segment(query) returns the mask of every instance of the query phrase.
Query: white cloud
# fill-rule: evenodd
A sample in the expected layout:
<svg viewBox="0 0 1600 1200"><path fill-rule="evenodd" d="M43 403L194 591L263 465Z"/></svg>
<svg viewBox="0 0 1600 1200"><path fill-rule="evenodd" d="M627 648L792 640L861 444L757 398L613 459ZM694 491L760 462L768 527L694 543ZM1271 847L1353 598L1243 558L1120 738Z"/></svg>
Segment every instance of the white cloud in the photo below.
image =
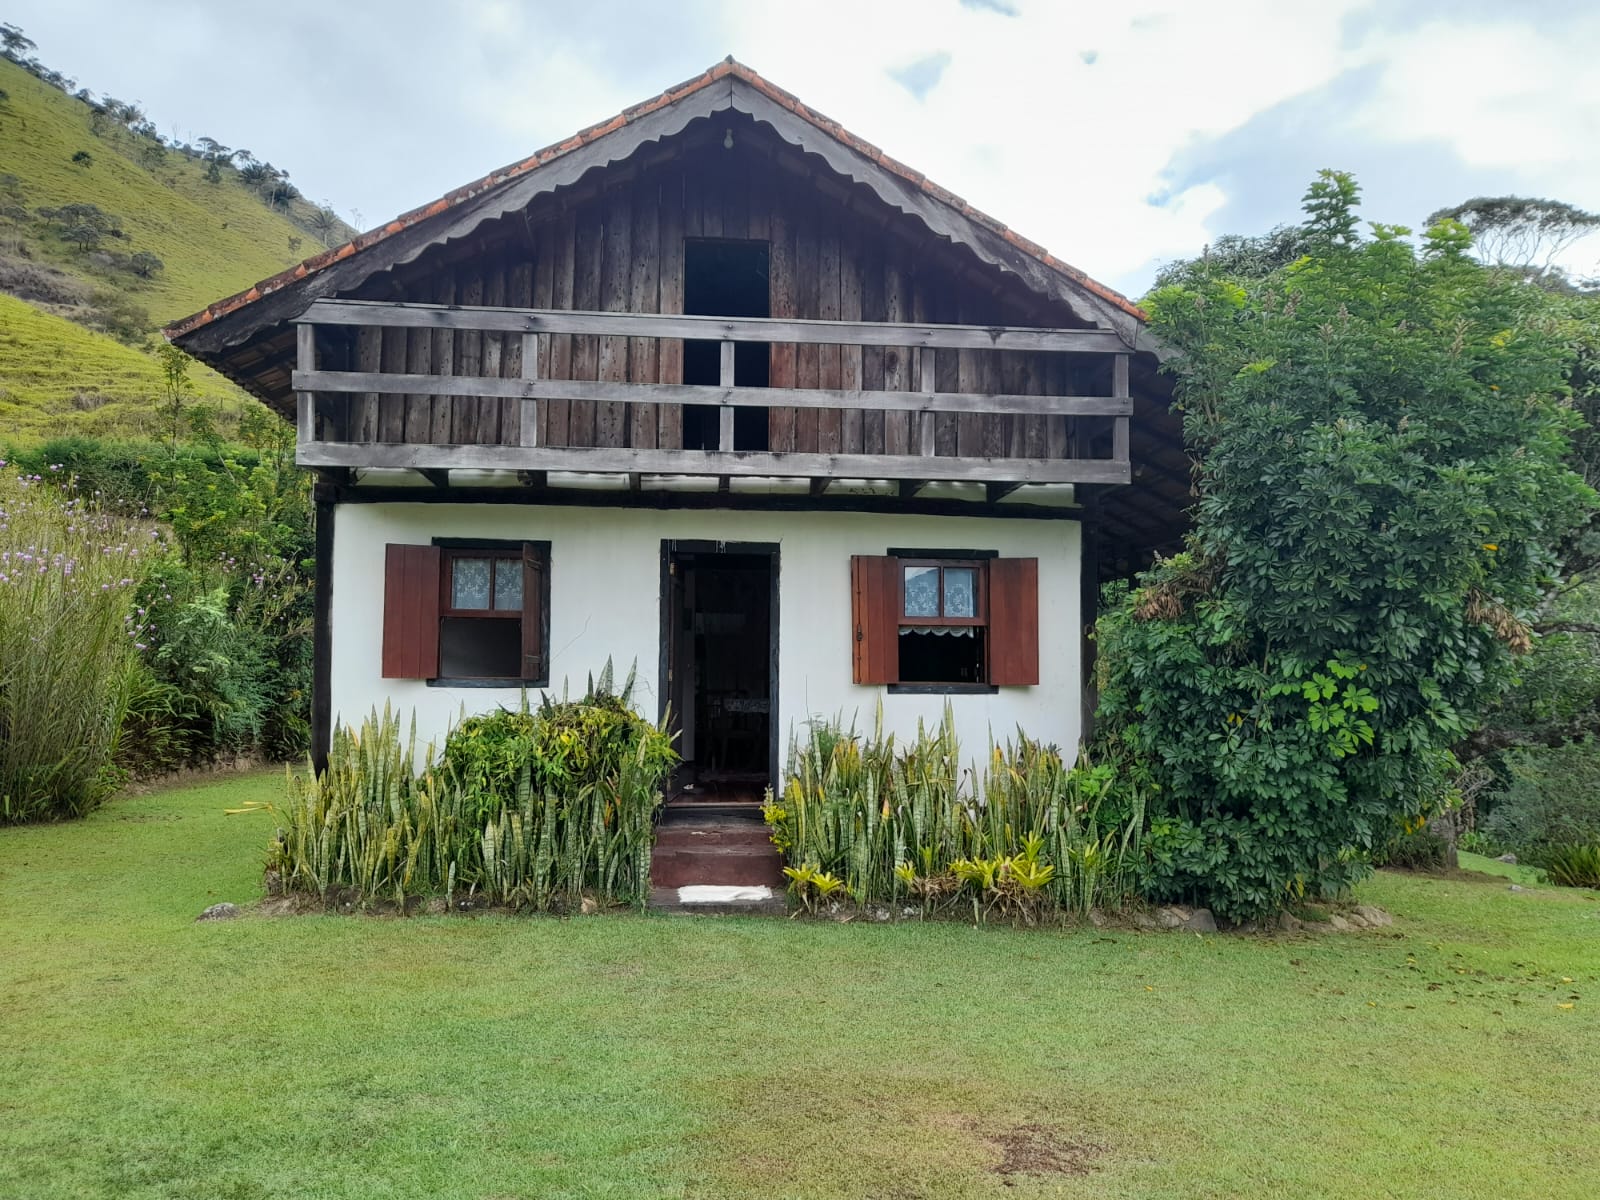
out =
<svg viewBox="0 0 1600 1200"><path fill-rule="evenodd" d="M162 129L177 125L270 155L313 195L375 223L482 175L696 73L729 52L843 124L1091 274L1135 294L1148 283L1150 262L1192 254L1218 232L1250 232L1293 217L1312 154L1375 181L1390 172L1389 192L1369 188L1369 211L1383 220L1412 220L1420 192L1437 205L1461 199L1452 188L1533 192L1600 208L1600 75L1590 62L1600 41L1600 12L1423 0L1400 6L1369 0L1144 0L1131 5L1015 0L1016 16L958 0L809 0L802 11L776 0L541 0L387 0L364 3L280 0L271 6L194 6L176 23L156 0L11 0L9 16L40 43L42 58L97 90L144 100ZM1401 197L1392 178L1422 146L1456 175ZM920 101L890 73L945 54L950 61ZM1291 111L1295 121L1263 132L1264 113Z"/></svg>

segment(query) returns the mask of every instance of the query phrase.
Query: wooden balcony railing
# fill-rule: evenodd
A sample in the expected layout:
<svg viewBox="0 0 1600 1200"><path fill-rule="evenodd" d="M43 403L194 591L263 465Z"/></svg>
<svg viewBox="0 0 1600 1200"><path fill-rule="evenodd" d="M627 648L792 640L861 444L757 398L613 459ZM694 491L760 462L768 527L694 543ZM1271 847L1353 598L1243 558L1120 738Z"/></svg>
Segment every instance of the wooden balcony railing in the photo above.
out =
<svg viewBox="0 0 1600 1200"><path fill-rule="evenodd" d="M539 309L472 307L327 299L315 301L297 323L298 463L314 467L466 468L680 475L977 481L992 483L1129 483L1129 347L1112 331L697 316ZM1108 355L1111 359L1111 395L1065 396L936 390L935 354L922 354L918 390L740 386L735 377L735 344L740 341L955 351L1007 351ZM519 445L334 441L319 437L317 396L326 393L378 393L390 404L405 396L511 398L520 402ZM324 325L521 335L520 377L318 369L316 329ZM538 337L559 334L720 342L720 384L708 385L538 378ZM720 413L717 450L598 446L540 446L539 404L557 400L629 404L713 405ZM914 413L912 453L882 454L735 450L734 411L740 407L885 411ZM1031 458L935 454L935 418L941 414L1110 418L1109 458L1070 455Z"/></svg>

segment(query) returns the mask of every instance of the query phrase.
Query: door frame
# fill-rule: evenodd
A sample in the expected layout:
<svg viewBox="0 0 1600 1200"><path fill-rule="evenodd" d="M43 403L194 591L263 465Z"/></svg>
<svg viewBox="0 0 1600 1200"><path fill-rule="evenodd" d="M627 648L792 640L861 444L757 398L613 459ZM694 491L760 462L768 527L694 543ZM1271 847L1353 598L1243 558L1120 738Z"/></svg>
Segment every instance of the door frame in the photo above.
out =
<svg viewBox="0 0 1600 1200"><path fill-rule="evenodd" d="M680 554L761 556L769 559L769 713L768 787L780 792L779 667L780 544L776 542L725 541L706 539L662 539L660 554L660 614L659 618L658 721L665 721L673 693L669 682L671 673L672 567L675 557Z"/></svg>

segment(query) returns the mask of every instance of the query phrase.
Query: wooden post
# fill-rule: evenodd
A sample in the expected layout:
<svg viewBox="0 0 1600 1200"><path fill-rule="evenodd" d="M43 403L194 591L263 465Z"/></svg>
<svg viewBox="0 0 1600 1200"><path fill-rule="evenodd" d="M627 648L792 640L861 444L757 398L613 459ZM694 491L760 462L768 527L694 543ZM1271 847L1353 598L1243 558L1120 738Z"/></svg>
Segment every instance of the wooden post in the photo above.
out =
<svg viewBox="0 0 1600 1200"><path fill-rule="evenodd" d="M520 444L525 447L537 446L539 442L538 400L525 396L520 402ZM524 333L521 338L521 378L525 381L534 381L538 378L537 355L538 335L531 333Z"/></svg>
<svg viewBox="0 0 1600 1200"><path fill-rule="evenodd" d="M720 383L723 388L735 387L735 342L724 339L721 343L720 370ZM734 406L725 403L720 409L719 450L730 453L734 448Z"/></svg>
<svg viewBox="0 0 1600 1200"><path fill-rule="evenodd" d="M920 446L919 451L922 456L934 456L936 448L936 430L935 415L930 409L923 412L920 417ZM936 355L930 350L924 349L921 356L921 393L930 398L936 391Z"/></svg>
<svg viewBox="0 0 1600 1200"><path fill-rule="evenodd" d="M297 440L302 446L316 441L315 393L310 391L299 391L297 395ZM301 324L296 329L297 353L297 366L300 371L309 373L315 371L315 325Z"/></svg>
<svg viewBox="0 0 1600 1200"><path fill-rule="evenodd" d="M1130 420L1127 415L1114 417L1113 432L1113 461L1127 464L1130 460ZM1113 357L1113 398L1126 399L1130 398L1129 354L1118 354Z"/></svg>

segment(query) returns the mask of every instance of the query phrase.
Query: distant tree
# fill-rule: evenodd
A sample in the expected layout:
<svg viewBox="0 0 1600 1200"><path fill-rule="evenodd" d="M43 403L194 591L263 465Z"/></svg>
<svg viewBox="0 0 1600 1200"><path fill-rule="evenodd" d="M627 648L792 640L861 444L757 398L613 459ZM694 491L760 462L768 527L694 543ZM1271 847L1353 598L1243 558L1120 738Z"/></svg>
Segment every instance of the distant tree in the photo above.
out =
<svg viewBox="0 0 1600 1200"><path fill-rule="evenodd" d="M102 230L91 224L83 223L71 227L63 232L64 239L74 243L80 251L87 252L98 247L104 235Z"/></svg>
<svg viewBox="0 0 1600 1200"><path fill-rule="evenodd" d="M64 240L72 242L84 251L95 249L105 236L122 237L122 231L116 218L91 203L74 203L52 209L46 208L39 209L39 215L58 227Z"/></svg>
<svg viewBox="0 0 1600 1200"><path fill-rule="evenodd" d="M0 55L20 64L31 50L36 49L36 43L26 37L20 28L10 24L0 24Z"/></svg>
<svg viewBox="0 0 1600 1200"><path fill-rule="evenodd" d="M1264 235L1224 235L1207 245L1198 257L1167 264L1158 271L1154 287L1193 286L1204 280L1214 278L1261 279L1293 263L1307 252L1308 244L1303 226L1278 226Z"/></svg>
<svg viewBox="0 0 1600 1200"><path fill-rule="evenodd" d="M152 168L164 162L166 158L167 151L165 146L158 140L148 140L140 147L139 156L141 164L148 168Z"/></svg>
<svg viewBox="0 0 1600 1200"><path fill-rule="evenodd" d="M1600 213L1589 212L1563 201L1509 195L1473 198L1449 208L1438 210L1429 217L1430 225L1444 219L1456 220L1468 228L1477 255L1490 265L1523 271L1532 279L1547 278L1563 284L1566 276L1555 261L1579 241L1600 230Z"/></svg>
<svg viewBox="0 0 1600 1200"><path fill-rule="evenodd" d="M164 268L164 262L151 252L146 250L141 250L134 253L129 260L130 269L141 278L151 278L157 272Z"/></svg>
<svg viewBox="0 0 1600 1200"><path fill-rule="evenodd" d="M239 152L231 149L209 137L202 137L196 140L201 156L207 167L205 178L212 183L220 183L222 167L231 165Z"/></svg>
<svg viewBox="0 0 1600 1200"><path fill-rule="evenodd" d="M93 163L93 156L88 150L80 149L73 154L71 158L72 163L86 168L91 167Z"/></svg>
<svg viewBox="0 0 1600 1200"><path fill-rule="evenodd" d="M311 228L323 242L329 242L339 226L339 220L332 208L324 204L316 208L308 219Z"/></svg>
<svg viewBox="0 0 1600 1200"><path fill-rule="evenodd" d="M275 176L273 169L269 164L251 160L242 163L238 170L240 181L250 188L260 190L272 182Z"/></svg>
<svg viewBox="0 0 1600 1200"><path fill-rule="evenodd" d="M157 346L156 354L162 373L164 408L171 421L171 443L176 446L183 428L183 415L185 405L194 392L194 386L188 375L191 359L181 349L162 340Z"/></svg>

